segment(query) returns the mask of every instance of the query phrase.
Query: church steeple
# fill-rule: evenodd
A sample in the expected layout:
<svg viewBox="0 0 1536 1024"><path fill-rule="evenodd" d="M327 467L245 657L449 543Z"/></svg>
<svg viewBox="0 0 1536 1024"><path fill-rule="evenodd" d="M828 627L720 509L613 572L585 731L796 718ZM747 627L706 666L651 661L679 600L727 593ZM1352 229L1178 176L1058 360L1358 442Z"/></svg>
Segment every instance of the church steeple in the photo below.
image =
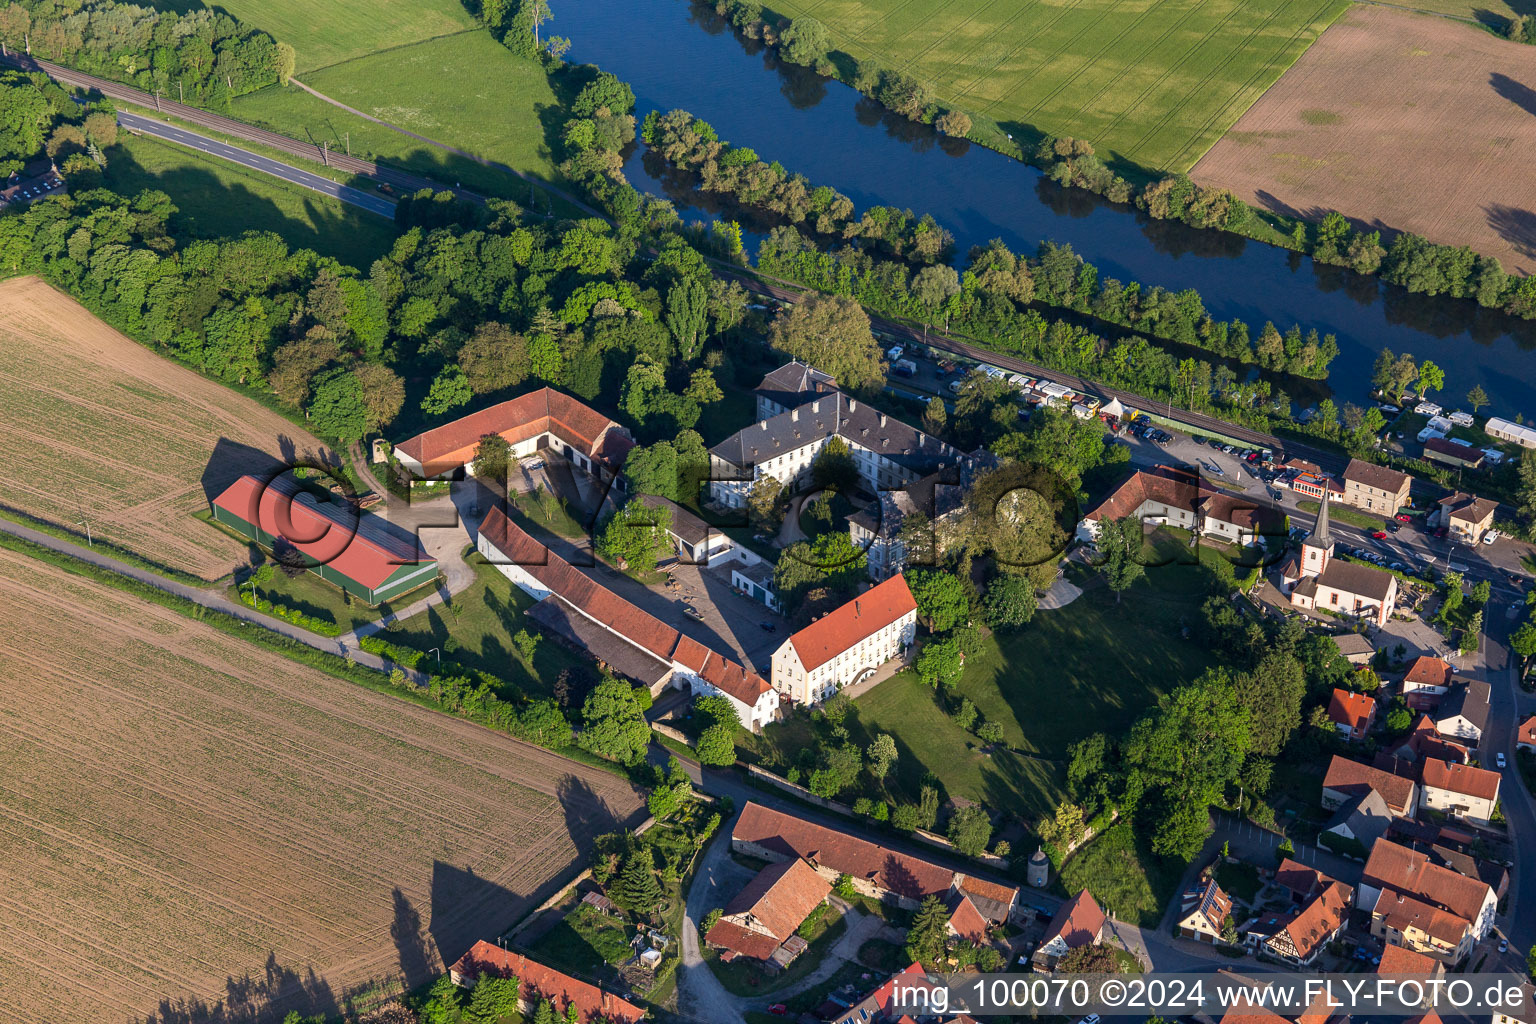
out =
<svg viewBox="0 0 1536 1024"><path fill-rule="evenodd" d="M1314 532L1302 544L1301 572L1305 576L1315 576L1323 572L1333 554L1334 543L1331 537L1329 511L1329 494L1325 488Z"/></svg>
<svg viewBox="0 0 1536 1024"><path fill-rule="evenodd" d="M1314 545L1325 548L1332 548L1333 544L1329 530L1330 525L1329 504L1329 493L1325 488L1315 529L1312 535L1309 539Z"/></svg>

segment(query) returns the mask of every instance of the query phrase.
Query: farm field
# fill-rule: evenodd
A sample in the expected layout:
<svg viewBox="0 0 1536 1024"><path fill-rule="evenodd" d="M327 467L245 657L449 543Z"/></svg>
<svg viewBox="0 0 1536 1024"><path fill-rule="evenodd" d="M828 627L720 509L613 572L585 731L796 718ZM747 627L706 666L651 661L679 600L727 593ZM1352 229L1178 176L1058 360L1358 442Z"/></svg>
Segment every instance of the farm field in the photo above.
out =
<svg viewBox="0 0 1536 1024"><path fill-rule="evenodd" d="M460 0L326 0L321 4L300 0L223 0L217 6L250 25L264 30L296 49L296 71L300 74L356 57L478 27Z"/></svg>
<svg viewBox="0 0 1536 1024"><path fill-rule="evenodd" d="M0 905L0 1001L21 1020L275 1020L291 1009L333 1017L353 1001L419 984L479 939L496 935L554 889L595 835L624 826L643 814L643 802L627 782L463 721L325 675L141 599L8 551L0 551L0 604L11 610L0 652L10 666L0 718L6 897Z"/></svg>
<svg viewBox="0 0 1536 1024"><path fill-rule="evenodd" d="M1338 21L1196 166L1191 175L1202 183L1227 187L1254 205L1317 217L1336 209L1357 223L1415 232L1439 243L1463 245L1501 260L1507 270L1536 271L1536 198L1527 175L1509 172L1536 162L1536 79L1529 47L1505 41L1465 23L1384 8L1359 6Z"/></svg>
<svg viewBox="0 0 1536 1024"><path fill-rule="evenodd" d="M550 181L557 178L546 143L541 112L560 105L541 64L515 57L485 31L458 34L356 59L302 77L304 82L324 95L391 124ZM353 155L384 160L399 166L514 198L527 199L527 187L507 175L351 114L294 86L268 88L235 100L231 113L239 119L317 143L327 138L335 151L350 145Z"/></svg>
<svg viewBox="0 0 1536 1024"><path fill-rule="evenodd" d="M111 328L73 300L35 277L0 282L0 377L8 396L0 408L0 443L12 461L0 487L0 505L84 533L80 520L85 517L95 538L131 550L149 560L208 579L218 578L244 557L246 545L191 518L241 473L262 470L294 456L317 458L326 451L322 443L275 412L153 352Z"/></svg>
<svg viewBox="0 0 1536 1024"><path fill-rule="evenodd" d="M912 75L931 86L939 100L996 122L1005 131L1027 138L1031 129L1090 140L1105 158L1159 170L1187 170L1346 7L1344 0L1085 0L1069 3L1030 0L1001 4L988 0L782 0L771 7L788 15L812 15L829 27L833 48Z"/></svg>
<svg viewBox="0 0 1536 1024"><path fill-rule="evenodd" d="M234 237L255 227L281 235L293 249L307 248L363 269L389 250L397 233L391 221L326 196L188 148L124 132L110 154L104 184L120 194L131 196L146 188L167 192L180 211L171 226L182 236L192 238Z"/></svg>

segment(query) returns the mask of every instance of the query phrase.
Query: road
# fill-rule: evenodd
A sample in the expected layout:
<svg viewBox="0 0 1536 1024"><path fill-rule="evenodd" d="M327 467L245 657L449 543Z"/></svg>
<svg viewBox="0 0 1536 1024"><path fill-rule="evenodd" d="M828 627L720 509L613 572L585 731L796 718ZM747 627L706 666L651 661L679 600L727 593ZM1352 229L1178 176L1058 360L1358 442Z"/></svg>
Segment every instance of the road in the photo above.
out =
<svg viewBox="0 0 1536 1024"><path fill-rule="evenodd" d="M1499 918L1499 927L1521 959L1536 943L1536 913L1531 909L1536 900L1536 879L1529 877L1536 868L1536 801L1522 783L1516 761L1515 734L1519 721L1536 711L1536 699L1522 692L1518 683L1518 658L1508 650L1507 641L1511 627L1519 622L1498 614L1483 639L1481 676L1490 684L1490 722L1479 744L1478 754L1483 767L1496 771L1494 754L1505 752L1509 767L1501 772L1500 796L1511 839L1513 867L1507 901L1507 912Z"/></svg>
<svg viewBox="0 0 1536 1024"><path fill-rule="evenodd" d="M231 162L331 197L391 220L395 217L395 203L379 195L340 184L322 176L181 128L160 120L120 110L117 116L119 124L133 132L147 135L204 152Z"/></svg>

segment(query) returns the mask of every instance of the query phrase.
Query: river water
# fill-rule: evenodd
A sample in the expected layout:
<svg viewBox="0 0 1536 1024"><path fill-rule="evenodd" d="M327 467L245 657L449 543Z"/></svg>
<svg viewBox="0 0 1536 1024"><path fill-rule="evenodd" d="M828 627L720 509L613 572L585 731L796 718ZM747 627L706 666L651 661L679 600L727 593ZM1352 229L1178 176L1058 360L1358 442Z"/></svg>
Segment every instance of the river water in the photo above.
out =
<svg viewBox="0 0 1536 1024"><path fill-rule="evenodd" d="M1106 276L1176 289L1194 287L1216 319L1242 318L1256 330L1268 319L1284 330L1294 323L1338 336L1341 351L1331 368L1330 385L1340 400L1364 403L1373 361L1383 347L1433 360L1446 370L1445 402L1453 407L1475 383L1487 390L1494 414L1536 416L1536 324L1481 309L1470 301L1417 296L1262 243L1149 218L1079 190L1060 190L1030 166L895 117L840 82L826 80L803 68L781 64L758 43L744 43L712 10L683 0L581 0L550 27L573 40L569 59L594 63L633 85L640 119L651 109L684 108L712 124L724 139L846 194L860 207L884 204L930 213L955 235L960 258L970 246L1000 237L1016 251L1032 252L1042 238L1070 244ZM625 169L635 187L674 200L685 219L716 213L719 199L697 191L639 146Z"/></svg>

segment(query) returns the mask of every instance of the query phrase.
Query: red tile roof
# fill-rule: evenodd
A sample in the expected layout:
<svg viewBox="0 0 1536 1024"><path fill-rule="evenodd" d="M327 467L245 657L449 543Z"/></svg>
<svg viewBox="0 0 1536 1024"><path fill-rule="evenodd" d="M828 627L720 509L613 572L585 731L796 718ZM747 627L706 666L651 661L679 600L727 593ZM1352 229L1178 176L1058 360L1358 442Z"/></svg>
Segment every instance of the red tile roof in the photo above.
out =
<svg viewBox="0 0 1536 1024"><path fill-rule="evenodd" d="M1516 740L1517 744L1527 744L1536 746L1536 715L1532 715L1522 722L1518 727Z"/></svg>
<svg viewBox="0 0 1536 1024"><path fill-rule="evenodd" d="M888 849L845 832L834 830L752 802L744 808L732 832L732 841L751 843L781 856L798 858L915 900L931 895L945 896L956 875L951 870L913 856Z"/></svg>
<svg viewBox="0 0 1536 1024"><path fill-rule="evenodd" d="M1334 755L1331 761L1323 783L1325 790L1331 789L1352 797L1359 795L1369 789L1375 789L1394 813L1405 814L1413 796L1413 781L1363 763Z"/></svg>
<svg viewBox="0 0 1536 1024"><path fill-rule="evenodd" d="M491 509L478 531L508 563L519 567L574 608L662 661L677 662L726 694L751 707L772 687L760 675L679 632L581 572L522 530L499 508Z"/></svg>
<svg viewBox="0 0 1536 1024"><path fill-rule="evenodd" d="M803 860L796 858L768 865L724 908L724 914L705 936L705 942L760 960L767 960L825 898L831 890L831 884Z"/></svg>
<svg viewBox="0 0 1536 1024"><path fill-rule="evenodd" d="M1363 734L1377 709L1375 700L1363 694L1356 693L1338 688L1334 688L1328 709L1328 715L1335 724L1346 726L1353 734Z"/></svg>
<svg viewBox="0 0 1536 1024"><path fill-rule="evenodd" d="M1497 798L1500 780L1498 773L1460 763L1453 763L1433 757L1426 757L1421 764L1420 780L1422 785L1490 801Z"/></svg>
<svg viewBox="0 0 1536 1024"><path fill-rule="evenodd" d="M1078 948L1098 941L1106 920L1104 913L1088 889L1083 888L1078 895L1061 906L1047 928L1041 942L1042 947L1059 936L1064 940L1069 948Z"/></svg>
<svg viewBox="0 0 1536 1024"><path fill-rule="evenodd" d="M1469 760L1470 750L1443 737L1438 732L1432 719L1426 714L1421 714L1410 733L1404 739L1395 752L1400 756L1405 756L1404 749L1415 758L1433 757L1456 763L1465 763Z"/></svg>
<svg viewBox="0 0 1536 1024"><path fill-rule="evenodd" d="M916 604L903 575L898 573L791 636L790 641L805 671L812 671L909 613L916 613Z"/></svg>
<svg viewBox="0 0 1536 1024"><path fill-rule="evenodd" d="M851 1007L846 1013L834 1018L834 1024L844 1024L844 1022L858 1022L862 1024L874 1017L887 1016L886 1010L890 1006L897 981L915 975L920 977L904 981L903 988L918 987L926 975L920 965L914 962L906 968L895 974L863 1000Z"/></svg>
<svg viewBox="0 0 1536 1024"><path fill-rule="evenodd" d="M971 876L965 874L958 885L963 892L1011 907L1018 897L1018 889Z"/></svg>
<svg viewBox="0 0 1536 1024"><path fill-rule="evenodd" d="M214 499L212 504L276 537L282 537L309 558L336 571L371 590L378 587L403 566L435 564L435 559L425 553L414 535L394 527L378 517L316 499L290 476L281 476L269 481L245 474Z"/></svg>
<svg viewBox="0 0 1536 1024"><path fill-rule="evenodd" d="M434 476L472 462L478 440L489 434L500 434L513 445L550 432L588 456L596 457L616 468L633 445L625 430L608 417L570 396L546 387L457 419L399 443L395 449L422 464L426 476ZM607 436L611 430L619 433L618 437Z"/></svg>
<svg viewBox="0 0 1536 1024"><path fill-rule="evenodd" d="M1353 889L1341 882L1333 881L1304 907L1282 930L1287 934L1299 957L1304 958L1310 956L1317 946L1328 939L1345 921Z"/></svg>
<svg viewBox="0 0 1536 1024"><path fill-rule="evenodd" d="M1470 921L1476 921L1491 890L1486 883L1460 874L1452 869L1430 862L1426 854L1404 847L1385 839L1379 839L1372 847L1363 872L1363 882L1376 888L1390 888L1413 895L1446 909Z"/></svg>
<svg viewBox="0 0 1536 1024"><path fill-rule="evenodd" d="M986 941L988 923L968 897L959 892L953 892L947 904L951 912L948 922L949 926L959 938L969 941L979 946Z"/></svg>
<svg viewBox="0 0 1536 1024"><path fill-rule="evenodd" d="M1287 856L1276 871L1273 881L1292 892L1304 897L1316 895L1335 882L1331 877L1314 868L1302 864Z"/></svg>
<svg viewBox="0 0 1536 1024"><path fill-rule="evenodd" d="M1389 943L1383 950L1376 973L1386 975L1430 976L1437 973L1439 965L1434 959L1422 953Z"/></svg>
<svg viewBox="0 0 1536 1024"><path fill-rule="evenodd" d="M554 1002L558 1013L563 1013L567 1004L574 1004L583 1023L598 1020L620 1024L634 1024L645 1016L645 1010L595 986L571 977L518 953L514 953L482 940L478 942L451 967L451 973L467 980L477 978L484 971L503 977L516 977L520 983L520 994L525 1000L548 999Z"/></svg>
<svg viewBox="0 0 1536 1024"><path fill-rule="evenodd" d="M1472 925L1467 919L1404 893L1389 888L1382 890L1372 914L1383 917L1387 925L1400 933L1415 928L1443 942L1453 945L1458 945Z"/></svg>
<svg viewBox="0 0 1536 1024"><path fill-rule="evenodd" d="M1406 674L1404 680L1405 684L1411 684L1423 686L1449 687L1453 674L1451 666L1445 661L1436 657L1422 656L1417 658Z"/></svg>

